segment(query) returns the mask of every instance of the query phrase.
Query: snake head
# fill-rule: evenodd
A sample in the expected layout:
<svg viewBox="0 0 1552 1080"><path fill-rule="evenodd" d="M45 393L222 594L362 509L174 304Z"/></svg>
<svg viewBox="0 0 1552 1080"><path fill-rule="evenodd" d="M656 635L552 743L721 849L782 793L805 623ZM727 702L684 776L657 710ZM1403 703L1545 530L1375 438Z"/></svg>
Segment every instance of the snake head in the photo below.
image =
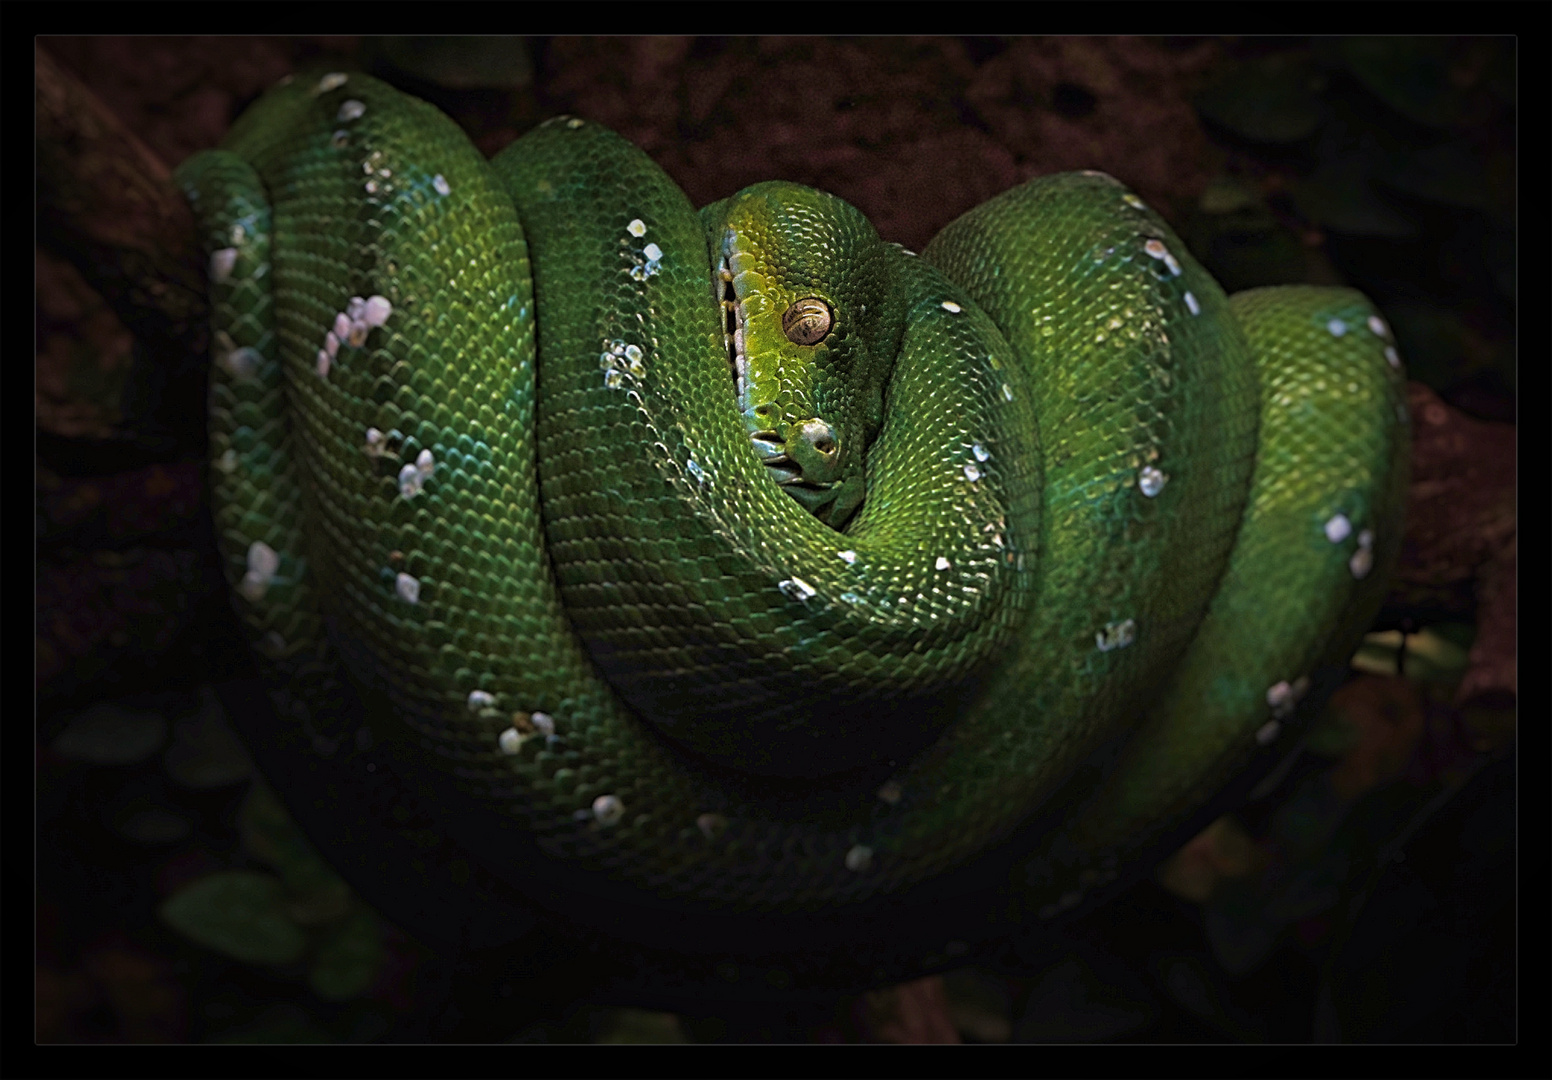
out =
<svg viewBox="0 0 1552 1080"><path fill-rule="evenodd" d="M737 402L754 450L774 481L819 519L839 530L862 503L866 491L865 453L882 424L884 391L904 324L884 243L861 213L843 200L811 188L781 181L754 185L702 211L717 256L726 343Z"/></svg>

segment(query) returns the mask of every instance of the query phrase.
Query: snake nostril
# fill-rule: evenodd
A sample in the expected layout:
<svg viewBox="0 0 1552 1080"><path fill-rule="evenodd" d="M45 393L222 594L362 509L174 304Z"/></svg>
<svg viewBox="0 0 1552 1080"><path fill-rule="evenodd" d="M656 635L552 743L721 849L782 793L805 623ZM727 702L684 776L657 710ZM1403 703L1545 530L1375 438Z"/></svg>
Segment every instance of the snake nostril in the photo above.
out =
<svg viewBox="0 0 1552 1080"><path fill-rule="evenodd" d="M834 440L826 436L815 441L814 446L815 450L824 455L830 455L836 452L837 446Z"/></svg>
<svg viewBox="0 0 1552 1080"><path fill-rule="evenodd" d="M774 430L776 426L776 411L773 404L761 404L753 407L746 412L746 419L752 420L766 430Z"/></svg>

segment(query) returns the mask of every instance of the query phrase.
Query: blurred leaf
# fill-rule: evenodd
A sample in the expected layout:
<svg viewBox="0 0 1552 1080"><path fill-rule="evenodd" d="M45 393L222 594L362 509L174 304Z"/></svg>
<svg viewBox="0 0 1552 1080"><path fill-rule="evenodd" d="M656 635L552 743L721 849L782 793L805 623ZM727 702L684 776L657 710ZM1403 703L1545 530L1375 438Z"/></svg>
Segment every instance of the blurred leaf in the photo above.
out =
<svg viewBox="0 0 1552 1080"><path fill-rule="evenodd" d="M1407 677L1454 687L1464 675L1469 663L1469 646L1463 647L1432 628L1427 628L1406 637L1405 672Z"/></svg>
<svg viewBox="0 0 1552 1080"><path fill-rule="evenodd" d="M1198 206L1205 214L1219 215L1262 207L1261 195L1254 188L1231 176L1219 176L1212 180L1199 198Z"/></svg>
<svg viewBox="0 0 1552 1080"><path fill-rule="evenodd" d="M299 961L306 947L306 937L285 912L283 886L274 876L258 872L234 870L215 873L192 882L161 904L160 915L167 924L195 942L240 961L262 965L281 966Z"/></svg>
<svg viewBox="0 0 1552 1080"><path fill-rule="evenodd" d="M284 860L288 846L295 842L295 830L285 809L273 792L261 779L255 779L243 801L239 812L238 823L243 845L250 855L273 866Z"/></svg>
<svg viewBox="0 0 1552 1080"><path fill-rule="evenodd" d="M379 39L377 43L386 59L402 71L439 86L457 90L484 88L512 89L528 85L532 80L532 67L527 40L516 36L494 35L475 37L391 37Z"/></svg>
<svg viewBox="0 0 1552 1080"><path fill-rule="evenodd" d="M244 848L254 857L274 867L283 879L290 901L288 908L292 918L305 925L314 925L337 918L346 911L350 895L348 885L318 856L271 789L260 781L255 781L239 809L238 824Z"/></svg>
<svg viewBox="0 0 1552 1080"><path fill-rule="evenodd" d="M142 761L154 754L165 740L168 726L165 717L157 713L131 710L111 703L103 703L92 707L73 718L52 744L52 749L65 758L97 765L125 765Z"/></svg>
<svg viewBox="0 0 1552 1080"><path fill-rule="evenodd" d="M1270 852L1272 857L1259 860L1254 873L1227 878L1214 891L1204 907L1204 927L1215 957L1225 970L1236 975L1252 970L1273 951L1289 924L1330 909L1338 901L1349 863L1345 846L1335 840L1351 804L1339 797L1325 776L1307 777L1274 813L1257 853Z"/></svg>
<svg viewBox="0 0 1552 1080"><path fill-rule="evenodd" d="M1352 154L1329 161L1317 168L1310 177L1293 182L1291 191L1301 211L1311 220L1333 231L1359 236L1410 237L1417 231L1413 223L1387 204L1372 191L1367 178L1368 163L1363 156Z"/></svg>
<svg viewBox="0 0 1552 1080"><path fill-rule="evenodd" d="M1249 875L1260 869L1265 864L1265 856L1246 829L1230 814L1215 821L1161 864L1157 875L1160 885L1173 894L1198 903L1206 901L1213 893L1221 880Z"/></svg>
<svg viewBox="0 0 1552 1080"><path fill-rule="evenodd" d="M1340 55L1356 78L1373 94L1397 112L1420 124L1442 127L1458 122L1466 116L1464 96L1450 83L1449 72L1451 39L1436 37L1355 37L1343 39L1339 47Z"/></svg>
<svg viewBox="0 0 1552 1080"><path fill-rule="evenodd" d="M301 926L317 926L337 920L349 910L352 894L347 884L330 872L297 881L287 880L287 889L291 896L286 905L287 914Z"/></svg>
<svg viewBox="0 0 1552 1080"><path fill-rule="evenodd" d="M1320 78L1305 55L1285 53L1234 65L1196 96L1194 104L1204 116L1238 134L1257 141L1277 143L1297 141L1311 135L1320 124L1323 114L1319 93L1321 87Z"/></svg>
<svg viewBox="0 0 1552 1080"><path fill-rule="evenodd" d="M685 1036L676 1014L632 1008L609 1009L595 1020L595 1043L645 1044L685 1043L689 1041Z"/></svg>
<svg viewBox="0 0 1552 1080"><path fill-rule="evenodd" d="M1396 630L1366 634L1351 663L1352 669L1369 674L1385 676L1394 676L1399 674L1400 649L1403 638L1402 631Z"/></svg>
<svg viewBox="0 0 1552 1080"><path fill-rule="evenodd" d="M313 962L309 975L309 984L318 996L330 1000L344 1000L358 995L371 986L384 959L385 954L377 917L370 909L358 906L345 921L324 940Z"/></svg>
<svg viewBox="0 0 1552 1080"><path fill-rule="evenodd" d="M325 1044L337 1041L331 1034L309 1017L299 1007L288 1004L277 1004L266 1010L250 1023L210 1036L206 1041L214 1044Z"/></svg>
<svg viewBox="0 0 1552 1080"><path fill-rule="evenodd" d="M1477 628L1473 624L1461 622L1453 623L1437 623L1427 628L1427 632L1452 644L1462 650L1469 651L1475 642L1477 634Z"/></svg>
<svg viewBox="0 0 1552 1080"><path fill-rule="evenodd" d="M173 742L164 755L164 765L171 776L185 786L198 790L212 789L235 784L247 778L252 770L251 762L240 740L228 725L218 700L208 686L203 689L201 707L195 715L181 719L175 724Z"/></svg>

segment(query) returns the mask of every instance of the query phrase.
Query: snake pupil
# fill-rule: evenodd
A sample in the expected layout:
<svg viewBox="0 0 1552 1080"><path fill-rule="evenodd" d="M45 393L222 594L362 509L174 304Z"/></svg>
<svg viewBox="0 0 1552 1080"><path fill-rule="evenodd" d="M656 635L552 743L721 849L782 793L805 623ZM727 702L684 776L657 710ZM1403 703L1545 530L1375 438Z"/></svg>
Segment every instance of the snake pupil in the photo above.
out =
<svg viewBox="0 0 1552 1080"><path fill-rule="evenodd" d="M828 335L834 323L833 311L823 299L810 297L795 301L782 315L783 332L791 342L802 345L810 346L818 343Z"/></svg>

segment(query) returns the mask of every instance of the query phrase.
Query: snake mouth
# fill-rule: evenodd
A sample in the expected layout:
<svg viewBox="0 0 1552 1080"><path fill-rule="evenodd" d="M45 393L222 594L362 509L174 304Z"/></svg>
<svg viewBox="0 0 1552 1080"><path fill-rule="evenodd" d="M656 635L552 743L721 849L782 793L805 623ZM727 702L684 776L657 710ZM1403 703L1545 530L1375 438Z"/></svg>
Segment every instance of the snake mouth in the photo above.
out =
<svg viewBox="0 0 1552 1080"><path fill-rule="evenodd" d="M768 470L767 474L788 492L807 504L807 500L798 493L820 493L828 491L835 486L835 482L816 482L805 478L801 466L787 453L784 442L777 433L766 431L750 432L750 439L757 456Z"/></svg>
<svg viewBox="0 0 1552 1080"><path fill-rule="evenodd" d="M730 264L730 253L725 247L719 266L725 347L728 355L730 375L734 385L736 398L740 410L744 409L748 383L748 362L745 347L744 314L733 283L733 275Z"/></svg>
<svg viewBox="0 0 1552 1080"><path fill-rule="evenodd" d="M818 482L805 478L802 468L788 453L780 436L773 432L760 431L750 433L751 444L767 470L767 475L803 505L811 510L828 501L825 495L835 487L835 482Z"/></svg>

